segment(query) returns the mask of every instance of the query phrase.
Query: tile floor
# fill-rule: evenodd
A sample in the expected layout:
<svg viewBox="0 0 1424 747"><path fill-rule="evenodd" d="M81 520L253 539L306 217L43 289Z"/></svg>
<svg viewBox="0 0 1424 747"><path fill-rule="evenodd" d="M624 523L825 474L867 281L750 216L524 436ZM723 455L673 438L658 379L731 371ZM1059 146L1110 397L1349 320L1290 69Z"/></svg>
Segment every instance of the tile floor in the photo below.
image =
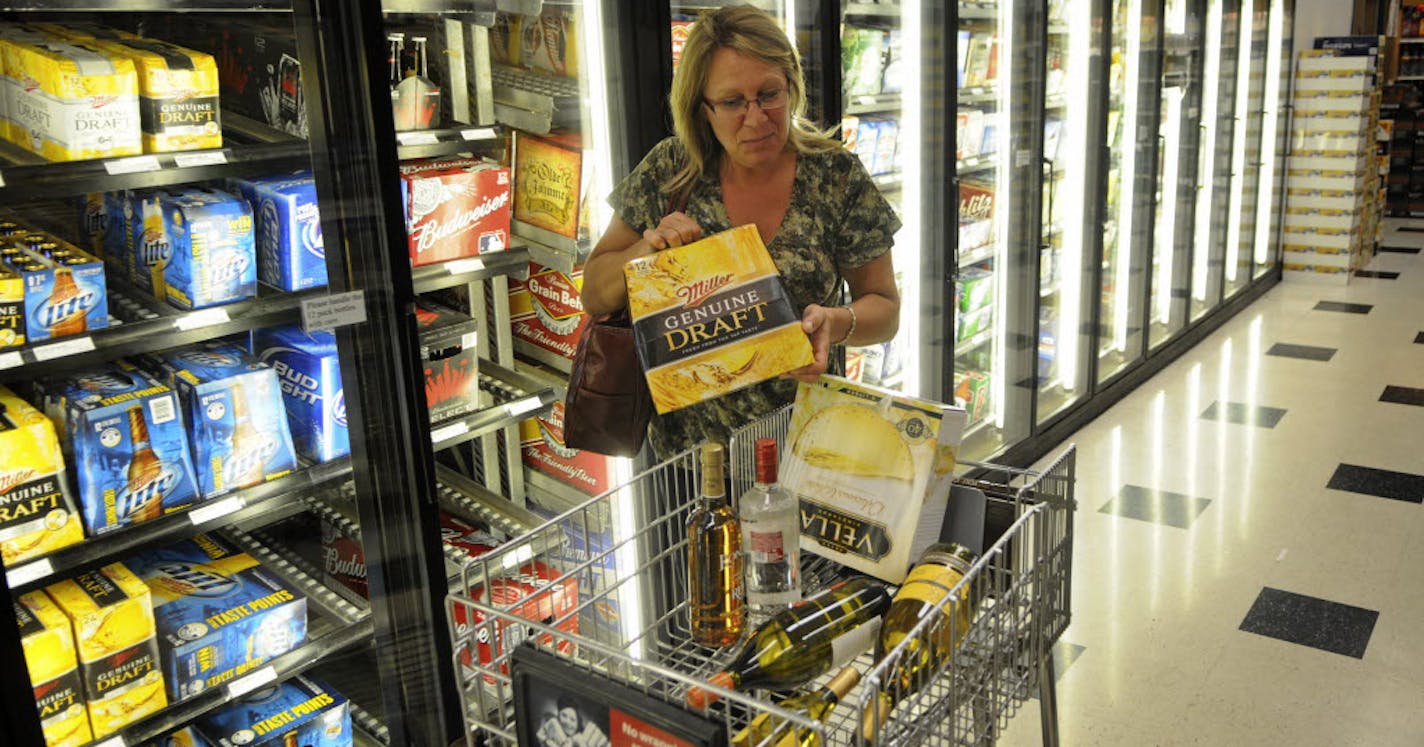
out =
<svg viewBox="0 0 1424 747"><path fill-rule="evenodd" d="M1376 277L1355 277L1347 287L1281 284L1072 438L1079 450L1072 623L1058 645L1059 731L1064 745L1424 745L1424 438L1424 315L1424 222L1391 227L1382 243L1397 250L1380 254L1370 268ZM1015 747L1041 743L1038 704L1031 700L1010 722L999 743Z"/></svg>

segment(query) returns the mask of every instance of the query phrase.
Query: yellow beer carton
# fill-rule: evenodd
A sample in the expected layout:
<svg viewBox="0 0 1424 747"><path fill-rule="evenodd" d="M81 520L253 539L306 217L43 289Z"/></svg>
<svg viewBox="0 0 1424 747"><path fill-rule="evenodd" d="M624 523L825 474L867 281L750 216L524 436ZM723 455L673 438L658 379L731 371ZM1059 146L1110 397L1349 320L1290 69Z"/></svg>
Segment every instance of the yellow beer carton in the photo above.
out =
<svg viewBox="0 0 1424 747"><path fill-rule="evenodd" d="M12 42L29 40L39 43L43 42L45 37L34 31L32 27L9 24L0 24L0 138L12 142L19 142L21 129L17 127L12 130L12 111L23 89L21 80L11 76L5 64L5 47Z"/></svg>
<svg viewBox="0 0 1424 747"><path fill-rule="evenodd" d="M24 309L24 290L22 277L0 261L0 348L19 346L26 344Z"/></svg>
<svg viewBox="0 0 1424 747"><path fill-rule="evenodd" d="M43 591L34 591L19 596L13 604L22 645L47 747L75 747L88 743L92 737L82 694L82 683L77 666L75 647L68 619Z"/></svg>
<svg viewBox="0 0 1424 747"><path fill-rule="evenodd" d="M142 148L137 74L133 60L98 49L87 42L54 38L12 37L0 46L0 57L11 86L19 85L7 107L10 120L10 139L19 145L52 161L67 161L141 154Z"/></svg>
<svg viewBox="0 0 1424 747"><path fill-rule="evenodd" d="M812 363L813 352L798 315L780 281L779 273L754 226L749 224L628 262L625 266L629 304L639 354L657 412L665 413L737 390Z"/></svg>
<svg viewBox="0 0 1424 747"><path fill-rule="evenodd" d="M0 470L0 549L6 566L83 541L82 520L66 487L63 458L53 424L48 417L4 387L0 387L0 452L4 457Z"/></svg>
<svg viewBox="0 0 1424 747"><path fill-rule="evenodd" d="M148 586L121 563L115 563L47 587L49 594L69 619L75 636L91 725L95 738L100 739L168 706L155 632L155 621Z"/></svg>

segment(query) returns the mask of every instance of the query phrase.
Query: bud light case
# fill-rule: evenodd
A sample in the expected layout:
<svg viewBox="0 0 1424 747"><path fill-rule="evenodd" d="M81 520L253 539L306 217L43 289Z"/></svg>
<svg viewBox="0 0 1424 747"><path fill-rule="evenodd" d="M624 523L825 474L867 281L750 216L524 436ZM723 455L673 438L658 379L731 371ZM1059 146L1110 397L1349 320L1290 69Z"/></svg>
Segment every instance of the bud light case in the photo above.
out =
<svg viewBox="0 0 1424 747"><path fill-rule="evenodd" d="M41 380L35 386L46 413L55 423L76 481L85 530L91 537L193 505L198 500L186 433L174 390L127 362L115 361L62 378Z"/></svg>
<svg viewBox="0 0 1424 747"><path fill-rule="evenodd" d="M254 351L262 361L274 369L279 380L297 454L314 461L325 462L351 453L341 374L334 334L326 331L305 332L298 325L260 330L254 333Z"/></svg>
<svg viewBox="0 0 1424 747"><path fill-rule="evenodd" d="M258 278L261 282L288 291L293 291L327 286L327 268L315 184L310 172L300 172L296 174L252 179L233 179L228 182L229 189L241 195L251 208L255 221L258 262Z"/></svg>
<svg viewBox="0 0 1424 747"><path fill-rule="evenodd" d="M256 691L201 719L198 723L198 731L211 743L220 747L280 747L285 744L296 744L305 747L351 747L353 740L349 700L317 679L302 675L273 686ZM288 740L288 734L295 734L295 739Z"/></svg>
<svg viewBox="0 0 1424 747"><path fill-rule="evenodd" d="M198 465L198 491L205 499L281 477L298 467L276 372L236 345L209 342L157 354L146 359L156 372L166 377L180 397L188 422L194 464Z"/></svg>
<svg viewBox="0 0 1424 747"><path fill-rule="evenodd" d="M223 191L193 189L161 199L165 230L172 243L172 258L164 271L165 293L168 302L177 308L189 310L230 303L256 296L257 273L252 209L243 201Z"/></svg>
<svg viewBox="0 0 1424 747"><path fill-rule="evenodd" d="M201 534L170 546L144 551L126 560L126 564L148 587L152 597L160 654L170 699L178 701L229 682L300 645L307 638L307 601L304 595L250 555L214 536Z"/></svg>

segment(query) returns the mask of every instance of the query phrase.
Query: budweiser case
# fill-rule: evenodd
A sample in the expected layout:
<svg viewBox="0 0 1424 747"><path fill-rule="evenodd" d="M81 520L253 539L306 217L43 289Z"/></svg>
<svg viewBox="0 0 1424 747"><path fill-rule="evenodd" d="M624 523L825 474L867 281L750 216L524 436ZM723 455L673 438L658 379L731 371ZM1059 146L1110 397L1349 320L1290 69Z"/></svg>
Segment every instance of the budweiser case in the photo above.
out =
<svg viewBox="0 0 1424 747"><path fill-rule="evenodd" d="M321 225L314 180L308 172L298 174L252 179L234 179L229 181L229 189L242 196L251 208L256 221L257 267L258 279L271 286L290 291L327 286L327 271Z"/></svg>
<svg viewBox="0 0 1424 747"><path fill-rule="evenodd" d="M0 387L0 453L4 453L4 466L0 468L0 553L6 566L80 542L84 538L81 520L67 486L64 461L53 424L45 415L4 387Z"/></svg>
<svg viewBox="0 0 1424 747"><path fill-rule="evenodd" d="M490 581L488 589L482 585L471 590L472 597L478 601L502 607L511 615L547 624L568 616L556 626L562 632L574 634L579 632L578 615L568 615L578 606L578 580L573 576L563 576L542 561L535 560L525 564L509 576ZM490 624L479 611L456 604L452 609L457 640L473 639L473 646L457 646L457 657L464 667L473 667L477 655L480 665L487 666L493 659L523 642L529 635L521 625L508 625L502 618ZM573 645L566 638L556 644L558 652L565 655L573 654ZM508 660L500 664L501 673L508 674ZM490 675L483 675L484 682L492 685L496 680ZM543 641L552 641L552 636L544 635Z"/></svg>
<svg viewBox="0 0 1424 747"><path fill-rule="evenodd" d="M307 634L307 598L253 558L217 538L201 534L165 548L141 552L126 563L146 584L152 595L158 640L169 697L175 702L226 683L299 646Z"/></svg>
<svg viewBox="0 0 1424 747"><path fill-rule="evenodd" d="M83 683L78 668L73 632L66 616L42 590L19 595L14 602L15 617L47 747L76 747L88 743L92 738L83 695Z"/></svg>
<svg viewBox="0 0 1424 747"><path fill-rule="evenodd" d="M353 740L349 700L317 679L302 675L276 685L256 691L201 719L196 727L207 741L218 747L278 747L289 744L305 747L351 747Z"/></svg>
<svg viewBox="0 0 1424 747"><path fill-rule="evenodd" d="M340 368L334 334L326 331L305 332L297 326L257 330L254 335L254 353L275 371L279 380L295 449L302 456L315 462L324 462L349 454L350 443Z"/></svg>
<svg viewBox="0 0 1424 747"><path fill-rule="evenodd" d="M36 386L46 413L57 427L69 463L73 465L85 529L92 536L188 507L198 499L187 438L176 395L170 387L126 362L116 361L66 377L41 381Z"/></svg>
<svg viewBox="0 0 1424 747"><path fill-rule="evenodd" d="M570 274L531 263L527 280L511 279L509 284L511 324L516 351L564 373L571 372L573 355L588 318L583 309L580 298L583 276L581 269Z"/></svg>
<svg viewBox="0 0 1424 747"><path fill-rule="evenodd" d="M509 244L510 226L510 174L508 169L489 161L461 159L408 163L401 167L402 196L405 208L411 263L417 266L504 250Z"/></svg>
<svg viewBox="0 0 1424 747"><path fill-rule="evenodd" d="M323 517L321 535L324 570L327 580L339 583L368 599L367 568L361 543L348 534L339 526ZM447 547L460 551L465 557L476 558L497 547L503 541L490 533L488 527L475 525L442 511L440 516L442 544ZM447 552L445 563L446 577L459 578L463 566L454 563Z"/></svg>
<svg viewBox="0 0 1424 747"><path fill-rule="evenodd" d="M473 411L479 407L478 389L477 322L467 315L427 302L417 302L416 313L425 378L427 402L431 421L437 422Z"/></svg>

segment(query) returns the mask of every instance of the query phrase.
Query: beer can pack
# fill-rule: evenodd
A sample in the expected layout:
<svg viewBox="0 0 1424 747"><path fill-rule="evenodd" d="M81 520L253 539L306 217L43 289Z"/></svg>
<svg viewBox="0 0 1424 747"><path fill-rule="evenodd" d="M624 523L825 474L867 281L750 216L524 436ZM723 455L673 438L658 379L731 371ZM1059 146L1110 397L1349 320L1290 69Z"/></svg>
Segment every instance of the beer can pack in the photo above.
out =
<svg viewBox="0 0 1424 747"><path fill-rule="evenodd" d="M0 139L19 144L21 138L25 137L23 128L14 122L11 110L15 107L24 87L23 78L12 78L9 72L13 69L23 72L22 68L12 68L6 65L7 55L14 54L10 49L10 45L16 42L44 43L46 37L29 26L20 26L0 24Z"/></svg>
<svg viewBox="0 0 1424 747"><path fill-rule="evenodd" d="M279 380L295 448L300 455L313 461L324 462L349 454L350 443L340 368L334 334L326 331L305 332L298 325L257 331L254 336L254 351L262 361L273 368Z"/></svg>
<svg viewBox="0 0 1424 747"><path fill-rule="evenodd" d="M478 322L469 316L433 303L422 301L416 304L416 313L429 416L434 423L473 411L479 407L478 355L476 348L478 340Z"/></svg>
<svg viewBox="0 0 1424 747"><path fill-rule="evenodd" d="M12 36L0 42L0 58L9 79L20 84L8 101L10 140L50 161L68 161L134 155L142 152L138 81L133 61L94 47L82 41Z"/></svg>
<svg viewBox="0 0 1424 747"><path fill-rule="evenodd" d="M51 256L11 243L20 252L3 257L5 262L23 281L25 335L31 343L80 334L107 327L109 319L104 265L98 259L55 237L43 235L48 241L41 244ZM62 257L55 253L66 252Z"/></svg>
<svg viewBox="0 0 1424 747"><path fill-rule="evenodd" d="M155 637L155 621L148 587L123 564L115 563L48 586L46 591L68 618L73 630L93 738L101 739L166 707L168 703Z"/></svg>
<svg viewBox="0 0 1424 747"><path fill-rule="evenodd" d="M122 242L113 249L111 256L118 258L127 268L128 277L140 288L151 293L158 301L166 298L166 270L174 255L174 242L168 232L162 202L168 193L159 190L137 190L115 194L113 207L117 209L123 230L116 238Z"/></svg>
<svg viewBox="0 0 1424 747"><path fill-rule="evenodd" d="M80 245L90 253L104 260L112 269L114 265L110 256L110 227L116 225L109 204L109 193L93 192L76 198L78 236ZM127 270L120 277L128 278Z"/></svg>
<svg viewBox="0 0 1424 747"><path fill-rule="evenodd" d="M90 537L187 507L197 500L193 468L177 396L171 388L128 363L115 361L62 378L39 381L36 385L46 413L59 429L69 463L84 466L74 470L84 525Z"/></svg>
<svg viewBox="0 0 1424 747"><path fill-rule="evenodd" d="M412 266L418 266L503 250L508 246L511 226L511 183L509 170L489 160L454 159L406 163L401 167L401 183Z"/></svg>
<svg viewBox="0 0 1424 747"><path fill-rule="evenodd" d="M14 602L15 617L20 633L22 647L34 693L46 747L76 747L88 743L92 738L83 693L83 682L79 673L73 634L68 618L42 590L19 595Z"/></svg>
<svg viewBox="0 0 1424 747"><path fill-rule="evenodd" d="M24 318L24 290L21 276L4 263L0 261L0 348L19 346L26 343L26 330Z"/></svg>
<svg viewBox="0 0 1424 747"><path fill-rule="evenodd" d="M257 269L252 211L245 202L223 191L192 189L160 199L164 229L172 244L172 257L163 273L166 297L170 304L185 310L197 309L239 301L256 295Z"/></svg>
<svg viewBox="0 0 1424 747"><path fill-rule="evenodd" d="M326 286L327 282L327 268L314 180L308 171L298 174L249 179L234 179L229 181L228 188L241 196L249 205L255 218L258 259L258 277L263 283L289 291Z"/></svg>
<svg viewBox="0 0 1424 747"><path fill-rule="evenodd" d="M0 553L6 566L80 542L83 538L82 524L65 480L65 465L53 424L45 415L4 387L0 387L0 454L4 454L4 462L0 469Z"/></svg>
<svg viewBox="0 0 1424 747"><path fill-rule="evenodd" d="M303 643L307 635L307 599L297 590L246 553L211 535L199 535L167 547L144 551L125 562L147 585L152 597L161 659L170 699L177 701L222 685Z"/></svg>
<svg viewBox="0 0 1424 747"><path fill-rule="evenodd" d="M298 466L276 372L237 346L216 342L206 342L144 358L152 371L166 379L178 393L185 410L194 465L198 465L198 490L205 499L283 476Z"/></svg>
<svg viewBox="0 0 1424 747"><path fill-rule="evenodd" d="M351 747L353 740L349 700L318 679L302 675L250 694L201 719L198 723L198 731L210 742L216 745L244 745L248 747L279 747L290 744L312 747Z"/></svg>

